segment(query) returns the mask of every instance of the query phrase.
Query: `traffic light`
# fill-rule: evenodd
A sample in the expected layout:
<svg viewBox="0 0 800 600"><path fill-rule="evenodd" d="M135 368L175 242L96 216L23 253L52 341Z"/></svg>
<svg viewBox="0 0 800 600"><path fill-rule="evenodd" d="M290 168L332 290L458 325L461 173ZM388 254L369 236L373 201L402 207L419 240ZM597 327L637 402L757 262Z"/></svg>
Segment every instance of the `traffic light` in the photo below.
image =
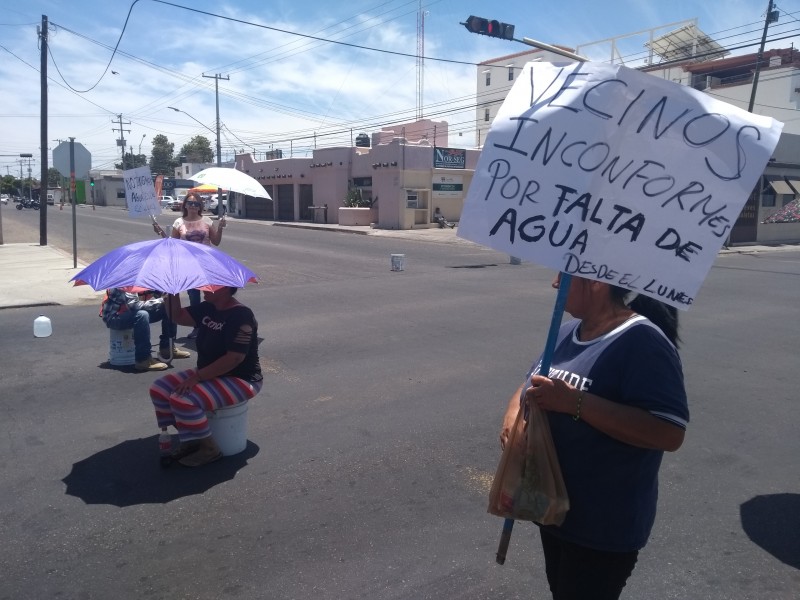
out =
<svg viewBox="0 0 800 600"><path fill-rule="evenodd" d="M509 40L514 40L514 25L500 22L496 20L491 20L471 15L464 24L462 23L470 32L497 38Z"/></svg>
<svg viewBox="0 0 800 600"><path fill-rule="evenodd" d="M96 186L95 185L94 177L90 177L90 186L92 187Z"/></svg>

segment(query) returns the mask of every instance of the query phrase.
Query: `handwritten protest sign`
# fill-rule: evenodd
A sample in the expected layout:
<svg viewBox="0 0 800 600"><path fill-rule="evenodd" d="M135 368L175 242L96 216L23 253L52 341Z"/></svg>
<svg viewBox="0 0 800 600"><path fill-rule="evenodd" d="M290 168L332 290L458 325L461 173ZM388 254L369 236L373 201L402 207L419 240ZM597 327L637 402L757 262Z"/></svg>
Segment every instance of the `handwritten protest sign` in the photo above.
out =
<svg viewBox="0 0 800 600"><path fill-rule="evenodd" d="M148 216L154 216L162 213L149 167L145 166L133 169L125 170L123 174L124 178L125 191L129 215L133 217Z"/></svg>
<svg viewBox="0 0 800 600"><path fill-rule="evenodd" d="M687 87L617 65L586 63L568 64L529 63L518 78L497 115L483 149L459 222L459 236L569 274L607 282L653 297L681 309L688 309L779 140L782 124L770 118L751 114Z"/></svg>

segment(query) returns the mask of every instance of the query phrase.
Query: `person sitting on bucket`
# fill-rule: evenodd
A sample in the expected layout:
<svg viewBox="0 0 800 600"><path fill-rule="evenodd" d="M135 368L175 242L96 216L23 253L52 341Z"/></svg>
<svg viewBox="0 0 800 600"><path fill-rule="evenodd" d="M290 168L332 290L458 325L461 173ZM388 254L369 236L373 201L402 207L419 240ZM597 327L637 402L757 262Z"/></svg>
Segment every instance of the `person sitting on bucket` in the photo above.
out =
<svg viewBox="0 0 800 600"><path fill-rule="evenodd" d="M163 299L154 297L153 292L139 294L126 292L121 288L112 288L106 291L106 295L101 305L100 316L108 328L114 330L122 330L133 329L135 352L135 370L140 371L155 371L167 369L169 365L151 356L150 323L161 321L162 325L159 348L159 353L162 358L169 359L172 344L172 358L188 358L191 354L185 350L175 348L172 339L175 335L177 327L167 319Z"/></svg>
<svg viewBox="0 0 800 600"><path fill-rule="evenodd" d="M451 229L455 227L455 224L447 221L441 212L439 207L436 207L433 216L433 220L439 224L439 228L445 228L446 226L451 228Z"/></svg>
<svg viewBox="0 0 800 600"><path fill-rule="evenodd" d="M213 291L203 291L203 302L182 309L179 295L168 295L170 313L177 324L198 327L197 348L197 368L169 373L153 382L149 392L155 411L158 426L163 430L171 425L177 429L181 445L171 456L183 466L196 467L212 462L222 457L221 449L212 437L206 412L243 403L254 397L261 389L263 381L258 354L258 325L252 310L235 300L236 287L221 287Z"/></svg>

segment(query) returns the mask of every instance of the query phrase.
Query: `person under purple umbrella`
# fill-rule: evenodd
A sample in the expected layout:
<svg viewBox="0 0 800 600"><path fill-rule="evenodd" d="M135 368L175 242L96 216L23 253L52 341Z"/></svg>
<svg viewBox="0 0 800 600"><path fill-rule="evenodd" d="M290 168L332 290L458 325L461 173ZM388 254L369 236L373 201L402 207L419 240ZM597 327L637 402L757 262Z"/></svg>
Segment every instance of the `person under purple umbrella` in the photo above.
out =
<svg viewBox="0 0 800 600"><path fill-rule="evenodd" d="M157 298L150 294L129 293L120 288L110 288L107 292L101 305L100 315L107 327L113 330L133 329L135 367L137 371L156 371L168 369L168 365L152 357L151 350L150 323L161 321L162 330L160 338L159 354L164 358L189 358L190 352L172 347L170 351L171 340L175 335L176 326L167 319L162 298Z"/></svg>
<svg viewBox="0 0 800 600"><path fill-rule="evenodd" d="M207 464L221 458L222 452L211 434L206 412L242 403L252 398L260 391L263 381L258 354L257 322L251 309L240 303L234 296L238 288L225 286L203 293L204 301L195 306L181 307L179 295L169 295L167 302L169 313L176 324L198 327L196 368L168 374L156 380L150 387L149 394L154 406L158 425L164 430L171 425L177 429L181 444L171 457L184 466L195 467Z"/></svg>

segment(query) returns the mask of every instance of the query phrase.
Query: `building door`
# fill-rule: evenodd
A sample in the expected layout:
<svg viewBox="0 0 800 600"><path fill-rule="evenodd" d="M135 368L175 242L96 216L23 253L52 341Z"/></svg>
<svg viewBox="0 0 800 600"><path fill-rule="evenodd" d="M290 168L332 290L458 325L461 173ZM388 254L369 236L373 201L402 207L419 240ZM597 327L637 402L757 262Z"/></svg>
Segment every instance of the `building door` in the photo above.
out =
<svg viewBox="0 0 800 600"><path fill-rule="evenodd" d="M759 192L759 185L751 193L732 229L730 233L730 243L744 243L757 241L757 223Z"/></svg>
<svg viewBox="0 0 800 600"><path fill-rule="evenodd" d="M313 205L313 186L308 184L301 184L299 187L299 199L300 221L314 221L314 216L312 207Z"/></svg>
<svg viewBox="0 0 800 600"><path fill-rule="evenodd" d="M276 185L275 188L277 194L278 213L275 218L280 221L295 221L294 206L294 187L292 184Z"/></svg>

